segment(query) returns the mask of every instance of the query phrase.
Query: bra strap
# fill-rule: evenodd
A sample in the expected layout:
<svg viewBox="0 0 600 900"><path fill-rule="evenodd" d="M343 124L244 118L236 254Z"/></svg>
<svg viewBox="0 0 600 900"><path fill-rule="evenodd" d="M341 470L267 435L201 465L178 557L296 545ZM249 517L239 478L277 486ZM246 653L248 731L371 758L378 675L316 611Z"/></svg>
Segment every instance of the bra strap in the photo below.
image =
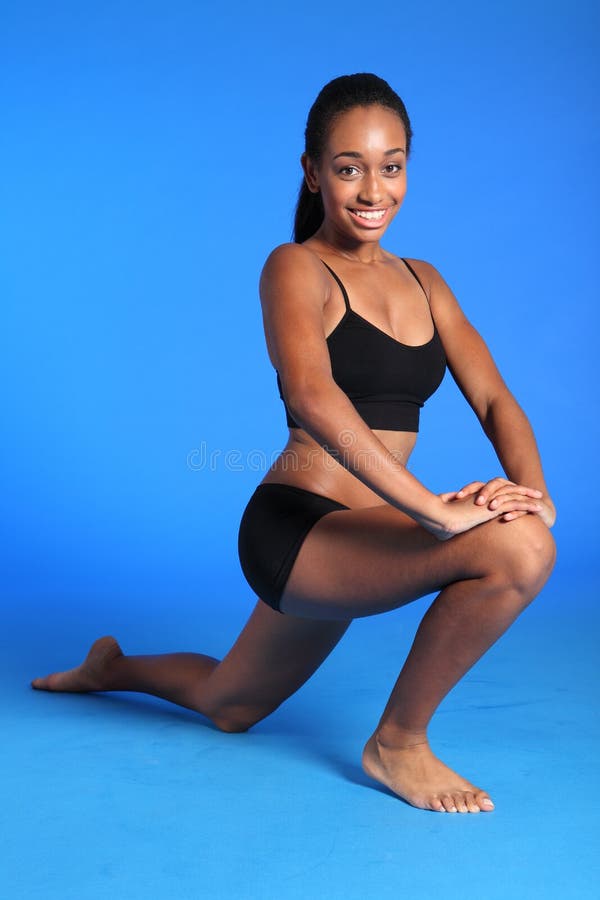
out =
<svg viewBox="0 0 600 900"><path fill-rule="evenodd" d="M351 309L347 292L342 282L338 276L324 260L321 260L326 267L332 275L336 281L339 286L345 301L346 309L349 310Z"/></svg>
<svg viewBox="0 0 600 900"><path fill-rule="evenodd" d="M420 279L412 266L408 262L404 257L402 260L419 284L429 303L429 298Z"/></svg>

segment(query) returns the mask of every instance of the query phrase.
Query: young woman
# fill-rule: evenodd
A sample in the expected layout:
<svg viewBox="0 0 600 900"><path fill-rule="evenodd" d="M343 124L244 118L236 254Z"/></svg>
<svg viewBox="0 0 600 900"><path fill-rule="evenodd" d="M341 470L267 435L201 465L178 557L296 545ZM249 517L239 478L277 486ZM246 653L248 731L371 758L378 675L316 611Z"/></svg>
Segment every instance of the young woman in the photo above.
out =
<svg viewBox="0 0 600 900"><path fill-rule="evenodd" d="M526 417L504 383L483 340L466 319L449 288L431 263L398 258L379 243L403 203L412 130L404 104L384 80L367 73L337 78L323 88L309 114L302 165L304 174L295 221L295 242L276 247L263 268L260 289L268 353L274 365L290 431L287 444L248 502L239 529L239 557L245 576L259 599L241 635L223 661L192 653L127 657L112 637L98 639L79 668L33 680L33 688L58 691L142 691L206 714L224 732L245 731L275 710L310 677L339 641L353 618L386 612L432 592L440 591L426 613L382 715L362 754L365 772L416 807L443 812L480 812L494 808L487 793L447 768L428 748L427 725L442 699L541 590L553 566L556 550L549 530L556 516L544 479L534 435ZM498 454L505 476L471 483L459 490L436 495L409 473L407 465L418 432L420 408L440 384L447 364Z"/></svg>

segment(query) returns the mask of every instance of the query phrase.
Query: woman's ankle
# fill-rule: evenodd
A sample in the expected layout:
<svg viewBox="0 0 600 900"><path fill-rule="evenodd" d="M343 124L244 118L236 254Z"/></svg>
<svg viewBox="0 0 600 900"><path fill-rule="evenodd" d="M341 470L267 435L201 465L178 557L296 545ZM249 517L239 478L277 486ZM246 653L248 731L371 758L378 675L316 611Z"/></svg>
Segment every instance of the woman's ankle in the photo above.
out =
<svg viewBox="0 0 600 900"><path fill-rule="evenodd" d="M413 729L402 726L395 722L389 720L379 724L375 732L375 738L377 745L385 749L404 749L422 745L428 745L427 728Z"/></svg>

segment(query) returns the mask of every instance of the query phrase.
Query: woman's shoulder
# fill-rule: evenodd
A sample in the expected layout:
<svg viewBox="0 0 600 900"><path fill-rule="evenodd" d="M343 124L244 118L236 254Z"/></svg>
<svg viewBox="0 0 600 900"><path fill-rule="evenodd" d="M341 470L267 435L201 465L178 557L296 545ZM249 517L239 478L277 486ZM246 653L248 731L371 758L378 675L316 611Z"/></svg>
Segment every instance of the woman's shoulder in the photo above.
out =
<svg viewBox="0 0 600 900"><path fill-rule="evenodd" d="M264 264L261 274L261 285L267 285L275 282L279 284L294 281L301 279L304 284L311 281L327 285L326 271L318 255L312 250L302 244L290 242L278 245L270 252Z"/></svg>
<svg viewBox="0 0 600 900"><path fill-rule="evenodd" d="M407 263L419 273L417 274L432 278L439 277L439 273L435 266L430 262L424 259L409 257L402 257L396 256L395 258L399 263L402 262Z"/></svg>
<svg viewBox="0 0 600 900"><path fill-rule="evenodd" d="M464 314L452 289L442 274L432 263L425 260L408 257L402 257L415 272L421 282L428 297L431 308L437 323L443 321L442 317L452 320L455 324L464 320Z"/></svg>
<svg viewBox="0 0 600 900"><path fill-rule="evenodd" d="M440 274L434 265L428 261L418 258L402 256L390 253L389 257L393 259L398 268L406 270L406 264L416 274L427 294L430 298L432 291L440 282L441 278Z"/></svg>
<svg viewBox="0 0 600 900"><path fill-rule="evenodd" d="M292 242L287 242L278 245L270 252L265 262L265 267L281 264L302 265L318 264L319 258L314 250L303 244Z"/></svg>

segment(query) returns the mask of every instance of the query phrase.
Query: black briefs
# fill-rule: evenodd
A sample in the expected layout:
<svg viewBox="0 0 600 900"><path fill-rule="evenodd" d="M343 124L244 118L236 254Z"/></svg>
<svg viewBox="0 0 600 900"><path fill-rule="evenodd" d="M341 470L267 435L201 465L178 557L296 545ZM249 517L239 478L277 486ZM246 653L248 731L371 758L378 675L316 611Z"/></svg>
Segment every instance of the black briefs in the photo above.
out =
<svg viewBox="0 0 600 900"><path fill-rule="evenodd" d="M350 509L343 504L328 497L293 485L267 482L258 485L245 508L240 523L238 535L238 554L243 573L250 586L259 598L278 611L282 593L302 543L311 528L321 517L334 510Z"/></svg>

